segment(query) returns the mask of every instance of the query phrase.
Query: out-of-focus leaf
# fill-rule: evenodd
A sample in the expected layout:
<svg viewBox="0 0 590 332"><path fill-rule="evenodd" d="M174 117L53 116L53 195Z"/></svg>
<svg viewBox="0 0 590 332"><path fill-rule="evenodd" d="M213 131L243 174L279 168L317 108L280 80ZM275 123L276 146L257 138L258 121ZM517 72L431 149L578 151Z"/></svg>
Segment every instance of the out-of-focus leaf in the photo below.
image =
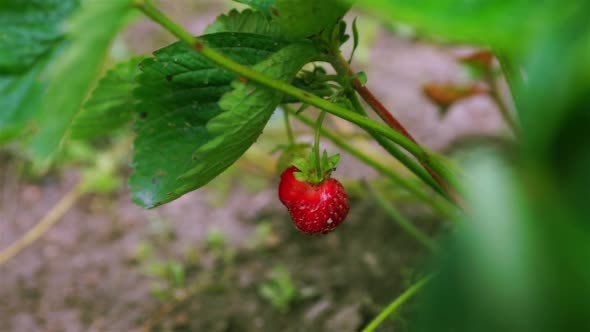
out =
<svg viewBox="0 0 590 332"><path fill-rule="evenodd" d="M121 179L117 174L117 165L111 154L105 153L107 154L94 155L95 163L94 167L89 167L83 170L81 175L82 179L82 188L84 192L101 193L109 193L121 187L122 183Z"/></svg>
<svg viewBox="0 0 590 332"><path fill-rule="evenodd" d="M356 2L360 6L367 8L376 14L389 20L400 21L414 26L426 33L436 36L444 37L451 41L470 42L497 47L506 50L525 49L529 47L542 35L561 22L567 21L571 14L583 9L583 1L561 1L555 0L536 2L525 0L474 0L470 1L458 0L365 0Z"/></svg>
<svg viewBox="0 0 590 332"><path fill-rule="evenodd" d="M19 136L27 126L28 121L38 109L40 105L40 99L42 92L42 85L39 81L39 76L44 66L40 63L32 68L26 73L18 75L6 75L0 76L0 144L4 143Z"/></svg>
<svg viewBox="0 0 590 332"><path fill-rule="evenodd" d="M48 53L63 36L64 23L78 5L79 0L0 0L0 72L8 72L15 73L25 71L33 66L37 60Z"/></svg>
<svg viewBox="0 0 590 332"><path fill-rule="evenodd" d="M105 76L99 82L90 99L86 101L81 111L77 113L70 128L70 137L73 139L90 139L110 133L130 123L133 113L136 100L133 95L133 91L137 85L135 80L136 76L139 72L139 64L143 59L143 57L137 57L120 64L109 70Z"/></svg>
<svg viewBox="0 0 590 332"><path fill-rule="evenodd" d="M48 74L48 86L43 97L42 106L38 121L40 130L33 138L30 149L34 158L41 160L45 160L57 150L73 118L87 96L99 72L108 48L112 39L122 26L131 8L128 0L114 1L103 1L83 0L79 9L75 14L69 26L68 40L63 50L51 65L51 70Z"/></svg>
<svg viewBox="0 0 590 332"><path fill-rule="evenodd" d="M293 38L305 38L319 33L324 29L333 27L349 10L350 5L340 0L324 0L320 1L314 0L277 0L276 5L272 13L273 17L277 21L284 32L289 36Z"/></svg>
<svg viewBox="0 0 590 332"><path fill-rule="evenodd" d="M226 15L222 15L217 18L215 22L208 26L204 33L234 32L251 33L275 37L281 37L281 30L278 24L260 12L247 9L243 11L232 10Z"/></svg>
<svg viewBox="0 0 590 332"><path fill-rule="evenodd" d="M422 89L425 96L429 98L430 101L441 107L445 110L453 104L462 100L473 96L487 93L487 87L480 84L462 85L444 82L430 82L423 85Z"/></svg>
<svg viewBox="0 0 590 332"><path fill-rule="evenodd" d="M554 146L553 142L565 133L562 126L566 125L570 116L580 113L588 114L587 100L590 84L590 27L584 25L587 20L584 14L580 13L577 20L573 20L567 24L560 26L559 30L545 36L545 39L527 54L527 68L528 82L521 92L524 106L520 110L520 116L523 127L523 140L530 152L538 157L543 158L550 154L552 149L560 149L565 147ZM577 35L575 39L569 38L573 34ZM590 11L590 2L587 7Z"/></svg>
<svg viewBox="0 0 590 332"><path fill-rule="evenodd" d="M542 192L546 189L541 182L529 187L506 163L481 152L467 167L470 180L466 196L470 206L466 222L451 236L447 251L439 261L440 270L423 298L423 311L418 317L419 331L495 331L522 332L567 331L574 330L585 331L590 329L590 320L585 311L590 305L590 268L585 264L590 258L590 243L572 214L563 208L559 199L549 203L537 198L535 192Z"/></svg>
<svg viewBox="0 0 590 332"><path fill-rule="evenodd" d="M580 13L580 21L576 24L561 30L565 35L556 34L533 55L529 69L530 74L521 114L521 120L526 131L523 131L523 141L528 153L527 156L533 165L552 176L555 194L569 203L569 210L575 211L589 230L590 228L590 206L588 202L590 191L590 139L588 133L590 118L590 27L587 26L585 36L577 25L585 21L584 15ZM578 38L573 40L561 37L574 32L578 33ZM553 66L557 62L560 66Z"/></svg>

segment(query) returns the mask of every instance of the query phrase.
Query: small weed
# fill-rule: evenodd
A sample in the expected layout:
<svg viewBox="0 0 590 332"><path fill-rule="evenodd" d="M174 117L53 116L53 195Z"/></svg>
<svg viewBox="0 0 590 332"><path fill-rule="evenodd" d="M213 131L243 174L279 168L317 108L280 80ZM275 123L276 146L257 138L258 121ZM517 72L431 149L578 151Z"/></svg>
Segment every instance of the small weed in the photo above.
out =
<svg viewBox="0 0 590 332"><path fill-rule="evenodd" d="M270 274L269 280L261 284L258 289L259 295L270 303L275 308L282 313L286 313L298 296L298 291L294 283L288 270L283 266L275 266L272 270Z"/></svg>

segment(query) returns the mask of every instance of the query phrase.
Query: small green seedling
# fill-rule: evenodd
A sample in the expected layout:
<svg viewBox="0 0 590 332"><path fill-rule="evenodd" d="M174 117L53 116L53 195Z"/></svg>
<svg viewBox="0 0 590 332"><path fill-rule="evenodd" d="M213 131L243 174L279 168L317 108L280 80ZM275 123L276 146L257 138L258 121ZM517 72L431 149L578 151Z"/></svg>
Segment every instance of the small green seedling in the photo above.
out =
<svg viewBox="0 0 590 332"><path fill-rule="evenodd" d="M298 291L294 283L288 270L283 266L275 266L271 272L269 280L261 284L258 289L259 295L270 303L274 308L283 313L287 312L292 304L298 297Z"/></svg>

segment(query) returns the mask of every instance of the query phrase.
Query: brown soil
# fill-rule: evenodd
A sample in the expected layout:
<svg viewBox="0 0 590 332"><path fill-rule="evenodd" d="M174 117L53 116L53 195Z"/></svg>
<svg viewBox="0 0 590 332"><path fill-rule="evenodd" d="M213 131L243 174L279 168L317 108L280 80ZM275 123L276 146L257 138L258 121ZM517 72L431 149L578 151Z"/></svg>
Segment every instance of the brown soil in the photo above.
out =
<svg viewBox="0 0 590 332"><path fill-rule="evenodd" d="M141 244L151 243L162 261L177 259L187 266L187 284L175 290L178 296L197 283L202 290L178 305L156 325L176 331L356 331L384 305L403 289L415 274L424 253L420 245L407 236L370 201L354 199L348 221L336 232L327 236L310 237L299 234L291 225L285 210L278 204L273 188L254 193L246 189L233 190L222 206L210 205L212 188L190 194L158 210L144 211L130 203L129 194L125 191L106 196L84 196L45 237L0 268L0 331L132 331L142 326L161 311L163 304L177 303L173 299L158 301L149 291L156 278L145 275L145 265L136 253ZM0 180L2 199L0 203L0 248L4 248L32 226L75 183L74 171L45 178L40 182L18 179L15 160L9 161L4 157ZM282 313L259 295L259 286L268 281L271 270L280 265L287 269L299 293L286 313ZM224 233L228 244L220 249L207 248L207 236L213 229ZM427 230L437 224L422 213L413 219L426 219L422 223ZM270 232L256 237L257 224L270 225ZM196 262L188 259L190 255L199 257Z"/></svg>

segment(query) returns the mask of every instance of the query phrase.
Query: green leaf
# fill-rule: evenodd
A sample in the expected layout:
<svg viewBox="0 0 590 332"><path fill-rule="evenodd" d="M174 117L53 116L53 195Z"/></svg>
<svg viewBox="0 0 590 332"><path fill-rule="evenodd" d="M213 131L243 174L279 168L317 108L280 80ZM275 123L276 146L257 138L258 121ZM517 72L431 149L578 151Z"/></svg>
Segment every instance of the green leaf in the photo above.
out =
<svg viewBox="0 0 590 332"><path fill-rule="evenodd" d="M78 5L79 0L1 0L0 5L0 49L0 72L22 72L33 66L41 57L49 52L63 36L63 24Z"/></svg>
<svg viewBox="0 0 590 332"><path fill-rule="evenodd" d="M250 33L274 37L280 39L284 39L284 34L277 23L262 13L248 9L241 12L233 10L226 15L219 16L215 22L208 26L205 32L208 34L224 32L231 32ZM308 82L306 77L297 77L291 82L294 86L319 96L328 96L332 94L332 90L324 80L318 81ZM282 103L299 103L299 100L290 96L285 96ZM310 72L307 76L311 76Z"/></svg>
<svg viewBox="0 0 590 332"><path fill-rule="evenodd" d="M438 273L424 295L416 330L421 331L455 331L459 332L526 331L544 332L577 330L588 331L590 326L586 308L590 307L590 269L586 263L590 258L590 243L588 239L588 218L576 218L557 191L547 190L545 178L523 169L519 173L509 164L489 151L478 151L467 164L468 180L466 197L470 212L464 216L465 222L449 235L445 253L440 256L434 269ZM531 175L536 181L529 181Z"/></svg>
<svg viewBox="0 0 590 332"><path fill-rule="evenodd" d="M258 138L273 112L283 97L282 93L271 89L263 88L255 84L238 80L233 83L234 90L230 93L224 95L219 104L224 111L212 119L207 125L207 130L213 136L207 143L196 151L194 156L199 162L195 167L183 175L183 179L211 179L233 164ZM254 69L278 80L290 82L302 67L316 58L318 50L310 43L297 43L285 47L266 60L256 65Z"/></svg>
<svg viewBox="0 0 590 332"><path fill-rule="evenodd" d="M365 85L367 83L368 79L367 74L364 72L363 71L356 73L355 76L361 83L361 84Z"/></svg>
<svg viewBox="0 0 590 332"><path fill-rule="evenodd" d="M95 165L83 169L81 173L82 189L85 192L100 193L109 193L121 187L122 183L121 178L117 175L119 168L116 159L111 152L102 153L97 155L96 151L92 151L92 160Z"/></svg>
<svg viewBox="0 0 590 332"><path fill-rule="evenodd" d="M582 9L583 2L569 1L553 1L533 2L526 0L475 0L471 1L457 0L367 0L358 2L358 5L370 9L378 15L392 21L410 24L425 33L446 38L451 41L472 42L508 50L522 49L530 45L530 42L545 31L550 31L554 24L568 19L568 15Z"/></svg>
<svg viewBox="0 0 590 332"><path fill-rule="evenodd" d="M108 134L126 125L131 121L136 100L133 95L133 91L137 86L135 78L139 71L139 64L145 57L137 57L120 64L109 70L106 74L99 82L90 99L86 101L81 111L77 113L70 128L70 137L73 139L89 139Z"/></svg>
<svg viewBox="0 0 590 332"><path fill-rule="evenodd" d="M241 12L234 9L226 15L222 15L217 18L215 22L208 26L205 32L206 34L225 32L232 32L251 33L275 37L281 37L282 33L280 28L276 22L271 21L269 17L260 12L254 11L247 9Z"/></svg>
<svg viewBox="0 0 590 332"><path fill-rule="evenodd" d="M275 4L276 0L233 0L236 2L245 4L266 14L270 14L271 10L271 9Z"/></svg>
<svg viewBox="0 0 590 332"><path fill-rule="evenodd" d="M303 38L318 34L323 30L327 28L331 28L346 14L351 5L339 0L324 0L320 1L314 0L276 0L276 10L273 10L272 14L283 30L287 35L293 38Z"/></svg>
<svg viewBox="0 0 590 332"><path fill-rule="evenodd" d="M175 288L176 287L182 287L185 285L186 275L186 270L184 265L178 262L174 261L169 263L168 268L170 276L170 278Z"/></svg>
<svg viewBox="0 0 590 332"><path fill-rule="evenodd" d="M40 63L24 74L18 75L8 75L0 76L0 144L4 143L19 136L26 127L28 122L40 105L42 90L42 85L39 81L39 76L45 66Z"/></svg>
<svg viewBox="0 0 590 332"><path fill-rule="evenodd" d="M235 135L233 126L242 126L245 132L237 132L240 146L232 148L224 147L219 151L215 148L195 153L212 139L220 143L226 138L217 131L225 126L217 119L211 127L206 124L224 111L218 103L223 95L232 90L231 84L236 75L214 65L183 43L176 43L156 52L154 59L148 59L141 63L142 71L138 78L140 86L135 93L140 100L138 107L141 111L137 126L137 135L133 160L134 171L130 179L133 200L139 205L150 208L166 203L207 183L239 157L251 143L243 139L252 135L245 130L257 130L259 134L265 123L260 117L270 115L272 109L254 110L258 115L241 113L251 111L251 102L247 97L242 108L231 109L228 135ZM285 46L284 42L269 37L250 34L230 33L220 33L202 36L202 40L228 57L245 65L252 66L264 60ZM269 98L276 99L275 93L254 89L252 97L258 96L262 93ZM244 87L237 86L233 99L237 98ZM286 69L292 67L285 62L278 65ZM242 122L252 120L253 116L256 124ZM188 171L196 172L191 175L185 175ZM222 154L219 160L215 159L218 154ZM247 89L254 87L248 83ZM292 60L284 57L283 61ZM257 129L253 126L262 126Z"/></svg>
<svg viewBox="0 0 590 332"><path fill-rule="evenodd" d="M355 53L359 45L359 35L357 23L357 18L356 16L352 23L353 39L353 48L350 55L349 62L349 63L352 62Z"/></svg>
<svg viewBox="0 0 590 332"><path fill-rule="evenodd" d="M335 169L338 165L340 161L341 157L340 154L336 154L329 157L328 162L328 164L331 169Z"/></svg>
<svg viewBox="0 0 590 332"><path fill-rule="evenodd" d="M308 173L308 172L311 168L310 162L307 160L307 155L304 157L300 157L293 160L292 165L296 167L300 172L304 173Z"/></svg>
<svg viewBox="0 0 590 332"><path fill-rule="evenodd" d="M31 152L36 159L47 159L57 150L73 118L85 99L99 73L108 48L113 38L122 26L131 8L128 1L103 1L83 0L79 10L75 14L70 26L67 43L62 53L51 65L51 73L49 73L49 84L43 98L43 105L39 115L40 130L34 137L31 143Z"/></svg>
<svg viewBox="0 0 590 332"><path fill-rule="evenodd" d="M292 166L294 161L303 157L307 156L310 145L308 144L291 144L286 146L281 147L279 148L283 150L277 162L277 172L282 173L286 169Z"/></svg>

